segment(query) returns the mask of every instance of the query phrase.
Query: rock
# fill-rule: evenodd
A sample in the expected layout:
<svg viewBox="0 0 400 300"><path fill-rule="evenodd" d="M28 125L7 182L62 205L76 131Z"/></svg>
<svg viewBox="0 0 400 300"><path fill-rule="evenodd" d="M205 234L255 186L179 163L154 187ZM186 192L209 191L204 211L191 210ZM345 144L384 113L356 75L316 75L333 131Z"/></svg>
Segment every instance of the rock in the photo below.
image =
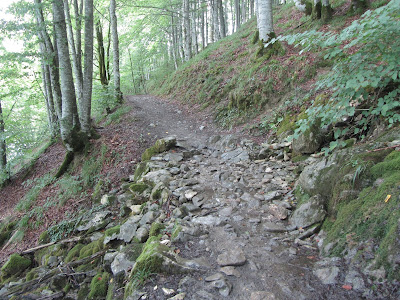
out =
<svg viewBox="0 0 400 300"><path fill-rule="evenodd" d="M220 271L229 276L241 277L240 276L240 272L235 269L235 267L231 266L224 266L226 267L222 267L221 266Z"/></svg>
<svg viewBox="0 0 400 300"><path fill-rule="evenodd" d="M66 274L59 274L52 277L49 284L50 289L53 290L59 291L63 289L66 285L68 281L68 278Z"/></svg>
<svg viewBox="0 0 400 300"><path fill-rule="evenodd" d="M172 180L171 173L168 171L164 169L159 169L161 170L153 171L152 171L143 176L143 181L151 184L158 185L156 184L161 183L165 186L168 186L169 182Z"/></svg>
<svg viewBox="0 0 400 300"><path fill-rule="evenodd" d="M195 224L200 224L210 226L217 226L221 225L222 221L221 218L209 215L210 216L208 216L193 218L192 222Z"/></svg>
<svg viewBox="0 0 400 300"><path fill-rule="evenodd" d="M287 228L281 223L265 222L263 225L263 229L268 232L279 233L285 232L289 231L288 228Z"/></svg>
<svg viewBox="0 0 400 300"><path fill-rule="evenodd" d="M219 266L240 266L245 264L246 262L246 258L242 250L238 248L234 248L236 249L231 249L221 254L217 257L217 262Z"/></svg>
<svg viewBox="0 0 400 300"><path fill-rule="evenodd" d="M195 196L199 193L198 192L191 190L187 190L186 192L185 190L185 195L186 199L190 200Z"/></svg>
<svg viewBox="0 0 400 300"><path fill-rule="evenodd" d="M94 231L104 228L111 221L106 218L110 215L110 211L101 211L103 212L98 212L88 220L86 224L82 225L77 228L78 231L85 231L89 230Z"/></svg>
<svg viewBox="0 0 400 300"><path fill-rule="evenodd" d="M309 129L308 129L292 142L292 147L294 152L304 154L310 154L315 152L319 150L324 140L324 135L318 121L316 123L311 125Z"/></svg>
<svg viewBox="0 0 400 300"><path fill-rule="evenodd" d="M278 191L272 191L264 195L264 200L267 201L271 201L276 199L280 197L281 195L282 194Z"/></svg>
<svg viewBox="0 0 400 300"><path fill-rule="evenodd" d="M150 224L155 220L157 216L156 212L152 211L148 211L141 219L139 223L141 225Z"/></svg>
<svg viewBox="0 0 400 300"><path fill-rule="evenodd" d="M120 226L120 232L118 235L118 239L124 240L127 244L128 243L132 240L135 235L136 231L138 227L138 224L137 224L141 218L141 216L132 216L134 217L130 217L125 223Z"/></svg>
<svg viewBox="0 0 400 300"><path fill-rule="evenodd" d="M23 257L18 254L14 253L10 257L6 263L2 266L1 271L3 275L5 278L9 277L13 275L18 275L31 266L31 260L27 258Z"/></svg>
<svg viewBox="0 0 400 300"><path fill-rule="evenodd" d="M275 295L272 293L264 291L255 291L257 292L252 292L250 296L250 300L272 300L276 299Z"/></svg>
<svg viewBox="0 0 400 300"><path fill-rule="evenodd" d="M128 270L129 270L134 266L135 262L128 259L125 253L118 253L111 264L111 270L114 276L123 272L126 274Z"/></svg>
<svg viewBox="0 0 400 300"><path fill-rule="evenodd" d="M221 159L225 161L232 161L230 162L236 163L242 161L248 161L249 159L249 153L245 150L241 148L237 148L237 149L227 152L226 152L221 155Z"/></svg>
<svg viewBox="0 0 400 300"><path fill-rule="evenodd" d="M221 273L217 273L215 274L214 274L205 278L204 280L207 282L210 282L223 279L224 277Z"/></svg>
<svg viewBox="0 0 400 300"><path fill-rule="evenodd" d="M172 289L166 288L162 288L162 290L164 294L164 295L168 296L173 294L177 292L176 291Z"/></svg>
<svg viewBox="0 0 400 300"><path fill-rule="evenodd" d="M364 281L361 276L362 275L357 272L358 271L352 270L346 275L345 279L345 283L348 284L352 285L352 288L355 290L363 290L365 289L365 285Z"/></svg>
<svg viewBox="0 0 400 300"><path fill-rule="evenodd" d="M314 270L314 274L320 279L323 284L336 284L337 282L337 278L339 274L339 268L335 266L331 267L321 268L320 269Z"/></svg>
<svg viewBox="0 0 400 300"><path fill-rule="evenodd" d="M186 296L186 293L181 293L176 295L173 297L167 299L169 300L184 300Z"/></svg>
<svg viewBox="0 0 400 300"><path fill-rule="evenodd" d="M221 209L219 212L219 216L225 217L229 217L232 213L232 209L233 211L232 207L228 207Z"/></svg>
<svg viewBox="0 0 400 300"><path fill-rule="evenodd" d="M115 195L111 195L105 194L107 195L103 195L100 201L101 204L104 205L110 205L116 200L116 196Z"/></svg>
<svg viewBox="0 0 400 300"><path fill-rule="evenodd" d="M269 213L270 213L275 217L280 220L283 220L287 218L288 216L288 210L285 208L281 206L274 204L270 204L268 208Z"/></svg>
<svg viewBox="0 0 400 300"><path fill-rule="evenodd" d="M224 297L230 296L228 295L230 294L232 287L232 285L227 281L223 278L212 282L211 285L213 287L219 290L217 291Z"/></svg>
<svg viewBox="0 0 400 300"><path fill-rule="evenodd" d="M326 211L324 207L324 201L320 195L315 195L309 199L309 200L297 207L293 214L290 218L290 223L298 228L305 228L315 224L323 221L326 215Z"/></svg>
<svg viewBox="0 0 400 300"><path fill-rule="evenodd" d="M131 213L132 215L136 215L140 214L142 206L140 205L131 205L129 208L131 209Z"/></svg>
<svg viewBox="0 0 400 300"><path fill-rule="evenodd" d="M149 232L148 228L145 227L141 227L136 231L135 236L141 243L145 242L149 236Z"/></svg>

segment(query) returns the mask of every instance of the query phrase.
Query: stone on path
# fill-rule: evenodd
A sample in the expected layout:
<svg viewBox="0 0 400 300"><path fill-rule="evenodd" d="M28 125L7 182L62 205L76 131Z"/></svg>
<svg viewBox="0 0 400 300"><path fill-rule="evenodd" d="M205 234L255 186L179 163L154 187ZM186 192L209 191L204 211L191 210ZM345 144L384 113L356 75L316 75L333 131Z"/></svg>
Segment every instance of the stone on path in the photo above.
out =
<svg viewBox="0 0 400 300"><path fill-rule="evenodd" d="M242 250L238 248L234 248L236 249L231 249L221 254L217 257L217 263L221 266L240 266L245 264L246 260L246 258Z"/></svg>
<svg viewBox="0 0 400 300"><path fill-rule="evenodd" d="M314 271L315 276L316 276L320 279L323 284L336 284L337 282L337 278L339 274L339 268L335 266L331 267L329 267L318 269Z"/></svg>
<svg viewBox="0 0 400 300"><path fill-rule="evenodd" d="M297 207L290 219L291 224L299 228L305 228L317 223L323 221L326 215L326 211L324 207L324 201L320 195L316 195L312 197L306 202Z"/></svg>
<svg viewBox="0 0 400 300"><path fill-rule="evenodd" d="M275 295L272 293L264 291L256 291L251 293L250 300L272 300L276 299Z"/></svg>

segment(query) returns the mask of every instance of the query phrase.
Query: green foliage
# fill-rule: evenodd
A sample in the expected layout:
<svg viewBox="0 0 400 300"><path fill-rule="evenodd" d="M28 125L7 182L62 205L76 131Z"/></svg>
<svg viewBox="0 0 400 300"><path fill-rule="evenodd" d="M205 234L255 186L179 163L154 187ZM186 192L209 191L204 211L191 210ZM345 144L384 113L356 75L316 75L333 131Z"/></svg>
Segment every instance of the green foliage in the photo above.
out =
<svg viewBox="0 0 400 300"><path fill-rule="evenodd" d="M383 118L390 126L400 121L399 109L400 105L399 97L400 91L400 66L397 61L400 54L400 40L396 37L400 36L400 28L398 24L398 16L400 12L400 0L392 0L389 4L374 11L367 11L360 19L355 21L340 33L315 31L311 31L277 38L302 47L301 52L316 49L323 49L325 53L324 59L334 60L335 64L332 71L318 81L316 85L317 90L331 89L333 92L328 103L314 105L307 109L308 119L300 120L295 135L297 136L308 128L315 118L321 118L321 126L326 126L345 117L358 117L356 125L352 130L352 134L362 137L374 119ZM349 128L336 130L335 137L339 138L348 134ZM330 150L342 146L342 141L336 141L330 144Z"/></svg>
<svg viewBox="0 0 400 300"><path fill-rule="evenodd" d="M80 243L78 243L69 251L65 259L66 264L67 263L70 262L75 258L79 257L80 250L84 247L84 245Z"/></svg>
<svg viewBox="0 0 400 300"><path fill-rule="evenodd" d="M59 204L60 206L64 205L66 201L70 199L75 197L79 197L83 190L82 181L79 176L74 176L67 174L66 174L55 183L59 186L58 199L59 197Z"/></svg>
<svg viewBox="0 0 400 300"><path fill-rule="evenodd" d="M121 117L131 111L131 107L129 106L122 106L117 109L112 114L108 115L105 124L106 126L110 125L112 123L118 123L121 121Z"/></svg>
<svg viewBox="0 0 400 300"><path fill-rule="evenodd" d="M100 173L104 163L106 159L106 155L108 151L108 150L107 146L103 144L101 147L100 151L101 152L96 155L96 153L92 153L90 154L90 158L85 160L83 163L81 173L83 186L86 187L92 187L100 178Z"/></svg>
<svg viewBox="0 0 400 300"><path fill-rule="evenodd" d="M53 182L54 178L53 178L52 174L48 173L44 175L44 176L36 178L32 180L29 179L24 182L23 181L23 186L28 187L30 187L30 189L25 195L19 202L16 206L17 211L27 211L34 205L37 198L42 189L48 185Z"/></svg>

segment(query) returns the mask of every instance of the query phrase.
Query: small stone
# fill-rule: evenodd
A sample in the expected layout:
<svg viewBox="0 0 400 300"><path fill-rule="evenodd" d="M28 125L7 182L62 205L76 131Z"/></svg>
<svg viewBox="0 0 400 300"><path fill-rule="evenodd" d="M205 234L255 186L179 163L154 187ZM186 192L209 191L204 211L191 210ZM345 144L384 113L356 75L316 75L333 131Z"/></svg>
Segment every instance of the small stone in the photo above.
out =
<svg viewBox="0 0 400 300"><path fill-rule="evenodd" d="M190 200L195 196L199 193L198 192L191 190L187 190L185 193L185 195L186 199Z"/></svg>
<svg viewBox="0 0 400 300"><path fill-rule="evenodd" d="M336 284L337 282L337 278L339 274L339 268L335 266L334 267L330 267L318 269L314 271L314 274L320 279L323 284Z"/></svg>
<svg viewBox="0 0 400 300"><path fill-rule="evenodd" d="M205 278L206 283L207 282L210 282L223 279L224 277L221 273L217 273L215 274L214 274Z"/></svg>
<svg viewBox="0 0 400 300"><path fill-rule="evenodd" d="M221 266L240 266L245 264L246 260L246 258L242 250L238 248L234 249L232 249L219 255L217 258L217 263Z"/></svg>
<svg viewBox="0 0 400 300"><path fill-rule="evenodd" d="M276 299L275 295L272 293L264 291L255 291L257 292L252 292L250 296L250 300L272 300Z"/></svg>
<svg viewBox="0 0 400 300"><path fill-rule="evenodd" d="M141 227L136 231L135 236L141 243L143 243L148 239L149 235L149 230L145 227Z"/></svg>
<svg viewBox="0 0 400 300"><path fill-rule="evenodd" d="M176 295L173 297L167 299L169 300L184 300L186 296L186 293L181 293Z"/></svg>
<svg viewBox="0 0 400 300"><path fill-rule="evenodd" d="M125 253L118 253L111 264L111 270L114 276L122 272L126 272L125 273L132 268L135 263L134 261L131 261L127 258Z"/></svg>
<svg viewBox="0 0 400 300"><path fill-rule="evenodd" d="M227 217L231 215L232 213L232 207L227 207L225 208L224 208L219 211L219 215L223 217Z"/></svg>
<svg viewBox="0 0 400 300"><path fill-rule="evenodd" d="M280 220L283 220L287 218L288 216L288 210L281 206L279 206L275 204L270 204L268 208L269 212L275 217Z"/></svg>
<svg viewBox="0 0 400 300"><path fill-rule="evenodd" d="M265 173L269 174L272 173L273 173L273 172L272 168L268 167L265 169Z"/></svg>
<svg viewBox="0 0 400 300"><path fill-rule="evenodd" d="M241 277L240 276L240 272L235 269L235 267L231 266L224 266L226 267L222 267L221 266L220 271L229 276Z"/></svg>
<svg viewBox="0 0 400 300"><path fill-rule="evenodd" d="M130 205L131 213L132 215L136 215L140 214L141 210L141 207L143 206L139 205L132 205L131 207Z"/></svg>
<svg viewBox="0 0 400 300"><path fill-rule="evenodd" d="M162 288L162 290L164 294L164 295L168 296L174 294L175 292L175 290L173 289L166 288Z"/></svg>

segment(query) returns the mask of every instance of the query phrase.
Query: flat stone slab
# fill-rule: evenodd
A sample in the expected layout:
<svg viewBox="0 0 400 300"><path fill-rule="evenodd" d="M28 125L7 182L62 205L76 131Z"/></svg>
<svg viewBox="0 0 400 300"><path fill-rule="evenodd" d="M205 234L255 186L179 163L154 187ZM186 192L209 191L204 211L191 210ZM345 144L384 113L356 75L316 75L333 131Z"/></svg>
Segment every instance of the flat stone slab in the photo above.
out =
<svg viewBox="0 0 400 300"><path fill-rule="evenodd" d="M217 262L219 266L240 266L245 264L247 259L246 258L242 250L238 248L234 249L232 249L225 252L221 254L217 257Z"/></svg>

